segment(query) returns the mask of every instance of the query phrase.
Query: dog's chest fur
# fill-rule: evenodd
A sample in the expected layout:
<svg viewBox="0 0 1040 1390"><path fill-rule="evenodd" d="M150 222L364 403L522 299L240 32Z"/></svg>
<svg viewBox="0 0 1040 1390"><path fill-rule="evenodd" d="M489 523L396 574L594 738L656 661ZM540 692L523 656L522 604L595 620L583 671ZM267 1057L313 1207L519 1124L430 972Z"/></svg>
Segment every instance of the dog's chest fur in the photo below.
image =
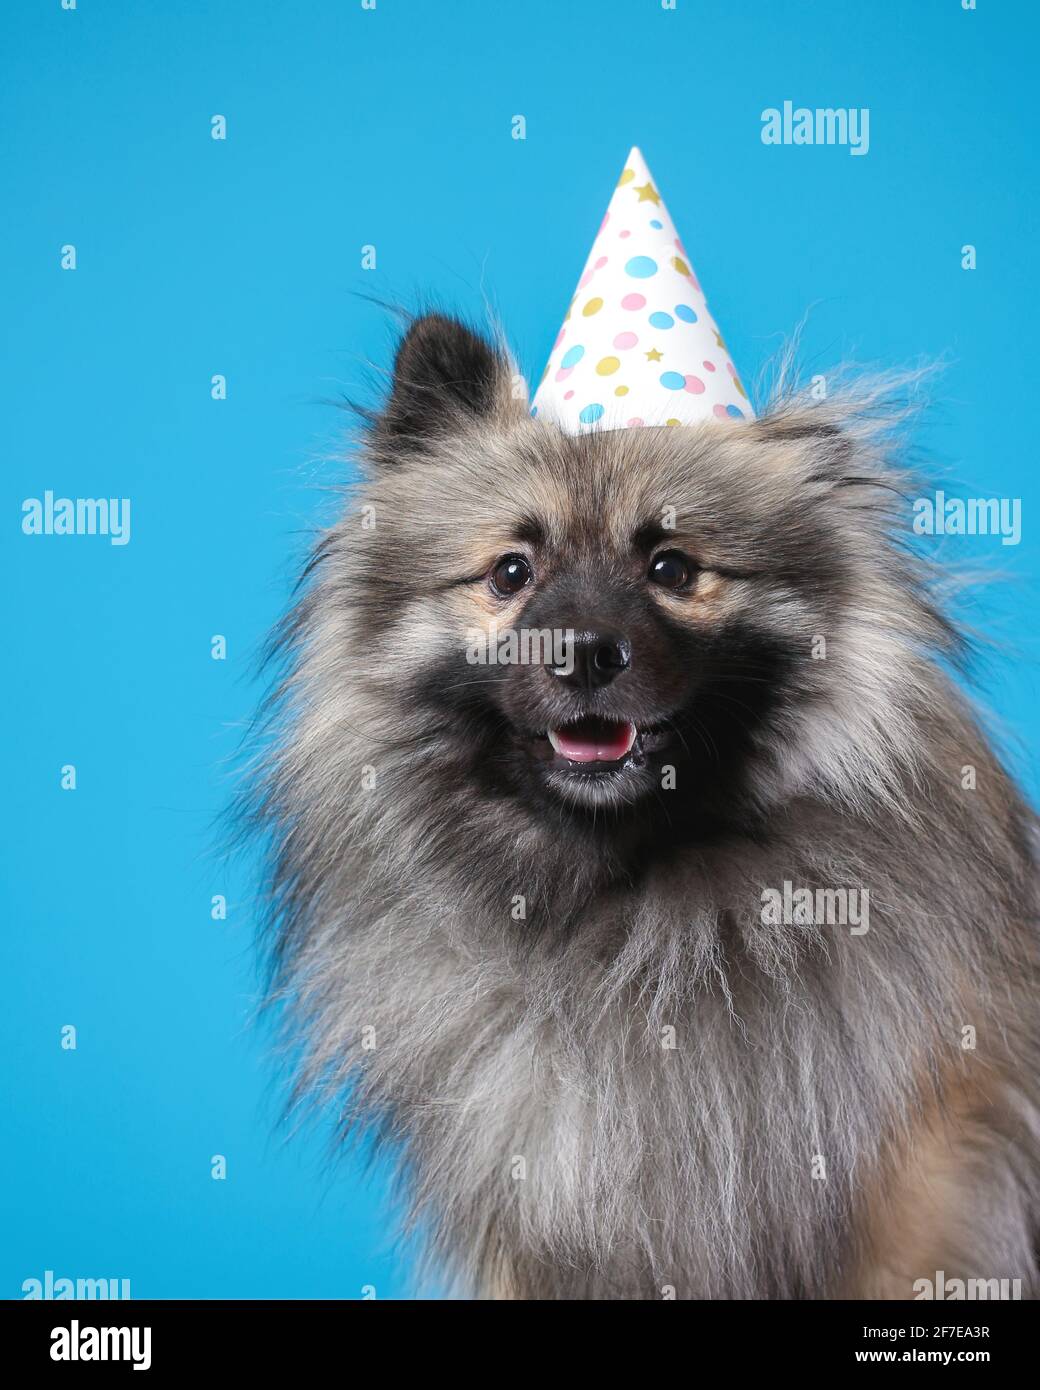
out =
<svg viewBox="0 0 1040 1390"><path fill-rule="evenodd" d="M312 993L326 1065L348 1058L356 1104L406 1147L415 1206L465 1287L539 1297L817 1297L837 1294L861 1257L862 1210L884 1146L906 1122L921 1085L920 1058L934 1052L940 1026L951 1058L957 1039L949 960L918 959L913 934L893 926L910 905L898 880L877 881L882 908L863 937L837 926L781 932L761 922L761 886L783 878L772 854L747 847L737 860L646 882L639 891L593 897L569 938L523 945L524 922L492 927L473 906L438 897L434 885L352 911L351 940L318 942L315 959L342 961L336 979L317 977ZM799 865L805 883L820 876L812 856ZM916 978L916 998L896 982Z"/></svg>

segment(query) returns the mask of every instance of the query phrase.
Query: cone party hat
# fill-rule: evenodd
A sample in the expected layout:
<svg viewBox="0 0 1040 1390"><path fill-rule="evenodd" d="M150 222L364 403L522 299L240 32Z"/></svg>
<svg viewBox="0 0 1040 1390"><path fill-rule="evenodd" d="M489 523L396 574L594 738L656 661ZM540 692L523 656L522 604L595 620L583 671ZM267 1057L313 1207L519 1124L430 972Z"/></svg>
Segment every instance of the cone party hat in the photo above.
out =
<svg viewBox="0 0 1040 1390"><path fill-rule="evenodd" d="M611 199L534 399L531 413L569 433L753 418L753 412L670 216L638 148L633 148Z"/></svg>

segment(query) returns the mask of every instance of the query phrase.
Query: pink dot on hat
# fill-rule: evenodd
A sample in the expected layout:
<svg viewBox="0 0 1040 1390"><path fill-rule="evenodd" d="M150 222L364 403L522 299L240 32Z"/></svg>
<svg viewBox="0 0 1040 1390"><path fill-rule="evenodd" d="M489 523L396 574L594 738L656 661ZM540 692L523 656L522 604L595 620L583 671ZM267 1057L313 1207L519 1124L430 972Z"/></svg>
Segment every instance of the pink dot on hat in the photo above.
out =
<svg viewBox="0 0 1040 1390"><path fill-rule="evenodd" d="M728 418L727 408L723 405L717 403L713 408L713 412L716 417L724 419Z"/></svg>
<svg viewBox="0 0 1040 1390"><path fill-rule="evenodd" d="M634 347L638 342L638 336L632 332L622 332L615 336L613 340L613 347L624 350Z"/></svg>
<svg viewBox="0 0 1040 1390"><path fill-rule="evenodd" d="M717 369L712 362L705 360L702 365L707 370L713 372Z"/></svg>
<svg viewBox="0 0 1040 1390"><path fill-rule="evenodd" d="M630 230L626 229L627 230L622 230L619 234L620 238L624 239L629 237L631 234Z"/></svg>
<svg viewBox="0 0 1040 1390"><path fill-rule="evenodd" d="M705 383L697 376L686 374L684 388L688 393L695 394L702 394L705 390Z"/></svg>
<svg viewBox="0 0 1040 1390"><path fill-rule="evenodd" d="M600 269L607 264L608 258L605 256L600 256L595 263L594 269Z"/></svg>
<svg viewBox="0 0 1040 1390"><path fill-rule="evenodd" d="M558 382L566 381L572 373L573 369L572 367L561 367L555 374L554 379Z"/></svg>
<svg viewBox="0 0 1040 1390"><path fill-rule="evenodd" d="M646 303L646 298L642 294L636 293L630 293L625 295L621 301L622 307L628 310L637 310L643 308Z"/></svg>
<svg viewBox="0 0 1040 1390"><path fill-rule="evenodd" d="M644 419L637 417L632 417L627 422L627 427L636 427L644 425Z"/></svg>
<svg viewBox="0 0 1040 1390"><path fill-rule="evenodd" d="M574 395L574 391L575 390L571 389L564 393L564 399L567 400L571 399Z"/></svg>

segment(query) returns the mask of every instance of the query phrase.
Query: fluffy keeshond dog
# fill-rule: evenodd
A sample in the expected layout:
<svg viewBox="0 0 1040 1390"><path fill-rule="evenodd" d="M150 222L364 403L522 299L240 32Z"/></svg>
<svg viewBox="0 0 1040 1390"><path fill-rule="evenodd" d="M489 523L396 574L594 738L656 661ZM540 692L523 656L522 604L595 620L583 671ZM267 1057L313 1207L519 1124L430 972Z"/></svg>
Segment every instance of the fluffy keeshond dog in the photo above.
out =
<svg viewBox="0 0 1040 1390"><path fill-rule="evenodd" d="M361 481L315 547L278 644L282 666L251 811L269 849L273 991L299 1053L299 1092L340 1106L345 1130L375 1133L398 1162L410 1215L437 1269L466 1295L536 1299L914 1298L958 1278L1035 1297L1040 1181L1034 820L950 675L963 645L937 597L936 577L910 545L898 439L872 396L815 402L783 391L756 421L569 435L530 417L506 350L448 316L415 318L399 346L389 398L365 431ZM565 633L565 646L536 660L479 660L507 632Z"/></svg>

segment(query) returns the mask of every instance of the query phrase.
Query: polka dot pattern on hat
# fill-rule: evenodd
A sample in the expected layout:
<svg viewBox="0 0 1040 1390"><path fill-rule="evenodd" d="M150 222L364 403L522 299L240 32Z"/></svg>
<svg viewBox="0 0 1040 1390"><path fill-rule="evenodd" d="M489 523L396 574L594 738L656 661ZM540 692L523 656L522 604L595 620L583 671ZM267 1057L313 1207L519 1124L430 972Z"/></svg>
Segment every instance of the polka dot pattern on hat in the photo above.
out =
<svg viewBox="0 0 1040 1390"><path fill-rule="evenodd" d="M730 422L753 418L753 412L667 208L639 150L632 149L579 280L578 289L533 402L532 414L557 424L566 432L690 424L706 420Z"/></svg>

